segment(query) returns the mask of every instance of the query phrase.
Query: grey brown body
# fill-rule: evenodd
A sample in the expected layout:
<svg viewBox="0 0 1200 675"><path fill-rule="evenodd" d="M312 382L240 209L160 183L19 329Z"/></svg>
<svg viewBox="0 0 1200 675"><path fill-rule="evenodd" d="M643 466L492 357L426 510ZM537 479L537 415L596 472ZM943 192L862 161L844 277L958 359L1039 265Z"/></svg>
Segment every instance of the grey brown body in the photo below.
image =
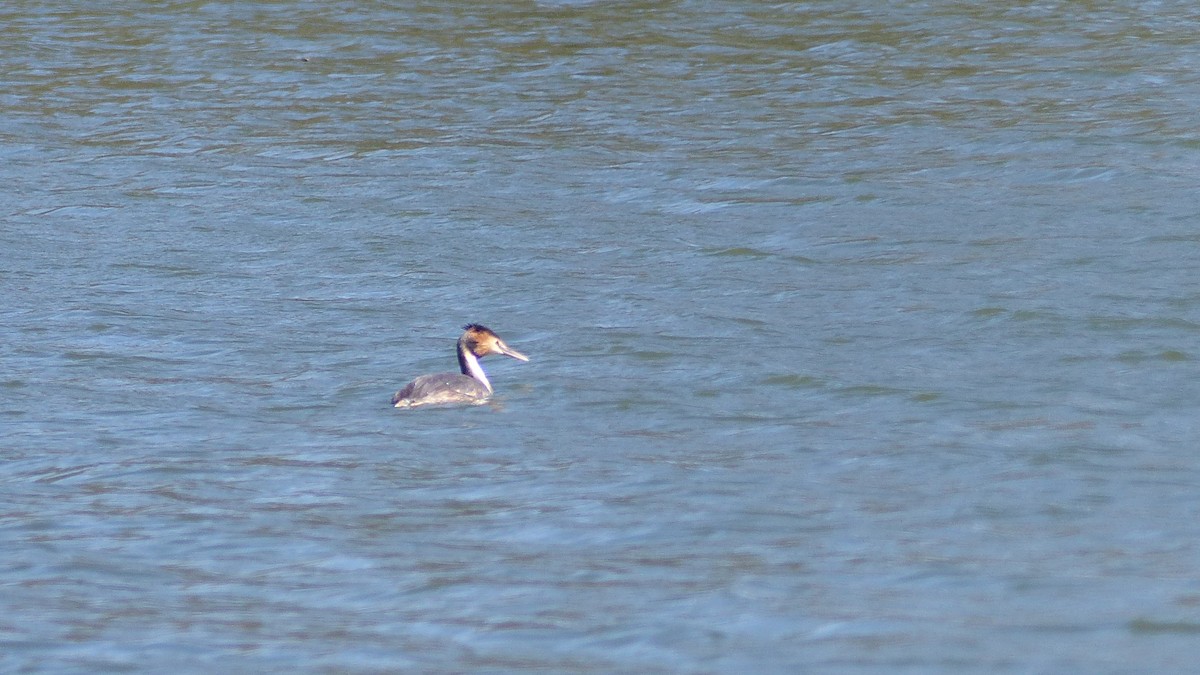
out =
<svg viewBox="0 0 1200 675"><path fill-rule="evenodd" d="M423 375L412 381L393 396L391 404L395 407L413 407L421 405L453 403L484 403L493 393L475 378L463 374L451 372Z"/></svg>

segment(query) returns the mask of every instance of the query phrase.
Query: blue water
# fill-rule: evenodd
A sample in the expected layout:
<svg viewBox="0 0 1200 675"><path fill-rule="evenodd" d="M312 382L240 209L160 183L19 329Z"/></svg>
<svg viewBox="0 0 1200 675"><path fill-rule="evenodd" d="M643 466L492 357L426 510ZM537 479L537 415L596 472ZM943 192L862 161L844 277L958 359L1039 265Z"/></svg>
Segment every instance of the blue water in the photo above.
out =
<svg viewBox="0 0 1200 675"><path fill-rule="evenodd" d="M0 496L0 670L15 672L517 672L1190 672L1200 631L1200 476L1196 462L1200 295L1196 288L1197 10L1186 3L1005 6L588 2L482 7L464 2L402 6L183 2L97 9L9 5L0 10L0 180ZM485 359L497 396L492 406L394 411L387 399L413 376L454 367L454 342L465 322L484 322L532 360Z"/></svg>

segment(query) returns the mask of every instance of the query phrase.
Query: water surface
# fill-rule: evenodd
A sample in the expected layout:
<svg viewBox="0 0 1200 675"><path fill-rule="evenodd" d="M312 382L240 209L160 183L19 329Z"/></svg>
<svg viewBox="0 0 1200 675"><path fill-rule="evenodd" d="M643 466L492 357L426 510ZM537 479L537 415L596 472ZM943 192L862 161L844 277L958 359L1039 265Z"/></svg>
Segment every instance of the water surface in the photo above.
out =
<svg viewBox="0 0 1200 675"><path fill-rule="evenodd" d="M1186 2L993 5L938 3L547 2L506 4L150 3L91 10L15 2L0 10L0 218L1 456L0 668L16 671L92 671L799 672L1187 672L1200 630L1200 476L1196 464L1200 294L1195 288L1200 12ZM499 397L480 408L395 411L386 402L411 376L450 368L460 325L485 322L532 361L485 360Z"/></svg>

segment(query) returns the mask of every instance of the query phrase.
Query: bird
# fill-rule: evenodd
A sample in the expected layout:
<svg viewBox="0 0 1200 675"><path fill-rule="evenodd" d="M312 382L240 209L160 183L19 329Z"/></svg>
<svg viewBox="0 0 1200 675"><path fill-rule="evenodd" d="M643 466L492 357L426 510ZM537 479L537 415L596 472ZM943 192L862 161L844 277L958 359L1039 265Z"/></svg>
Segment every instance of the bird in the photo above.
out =
<svg viewBox="0 0 1200 675"><path fill-rule="evenodd" d="M478 360L490 354L501 354L525 362L529 360L527 356L507 345L494 331L480 324L472 323L464 326L464 332L457 342L457 355L461 372L447 372L423 375L413 380L393 395L391 403L396 408L407 408L438 404L467 404L478 405L486 402L493 395L493 388Z"/></svg>

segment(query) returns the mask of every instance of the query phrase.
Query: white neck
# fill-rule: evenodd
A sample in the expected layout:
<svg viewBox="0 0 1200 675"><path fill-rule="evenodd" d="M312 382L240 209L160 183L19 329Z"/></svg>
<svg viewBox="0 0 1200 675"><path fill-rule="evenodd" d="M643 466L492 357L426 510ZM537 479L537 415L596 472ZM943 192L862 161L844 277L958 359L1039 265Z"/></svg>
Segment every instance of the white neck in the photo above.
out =
<svg viewBox="0 0 1200 675"><path fill-rule="evenodd" d="M470 376L477 380L485 386L489 392L493 391L492 387L476 356L467 349L461 349L461 362L469 372Z"/></svg>

